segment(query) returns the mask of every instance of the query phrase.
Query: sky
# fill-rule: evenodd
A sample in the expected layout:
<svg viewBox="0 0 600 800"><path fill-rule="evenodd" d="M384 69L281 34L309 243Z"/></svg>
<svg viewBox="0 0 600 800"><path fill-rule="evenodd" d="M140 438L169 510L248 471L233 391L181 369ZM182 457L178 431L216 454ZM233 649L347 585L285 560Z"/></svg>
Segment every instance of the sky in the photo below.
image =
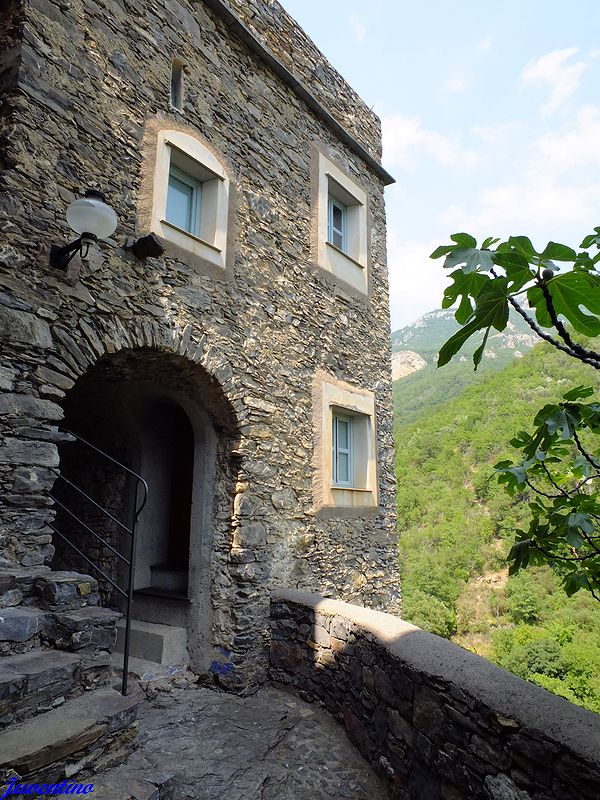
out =
<svg viewBox="0 0 600 800"><path fill-rule="evenodd" d="M528 235L540 247L552 240L575 246L600 223L600 8L599 0L504 0L500 2L429 0L281 0L285 8L295 18L328 59L383 121L383 164L398 181L386 190L392 331L411 323L424 313L439 307L447 280L441 262L428 259L435 246L448 243L452 233L466 230L480 240L488 236Z"/></svg>

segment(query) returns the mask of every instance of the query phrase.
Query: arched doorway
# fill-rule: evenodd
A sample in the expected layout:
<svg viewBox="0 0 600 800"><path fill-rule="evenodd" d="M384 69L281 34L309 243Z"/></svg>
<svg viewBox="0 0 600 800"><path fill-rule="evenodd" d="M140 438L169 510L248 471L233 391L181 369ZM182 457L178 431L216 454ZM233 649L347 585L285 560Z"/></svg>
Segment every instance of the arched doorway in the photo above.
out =
<svg viewBox="0 0 600 800"><path fill-rule="evenodd" d="M217 382L201 367L179 356L148 348L124 350L100 359L70 390L64 402L65 426L143 476L149 487L148 501L139 522L136 534L133 617L140 622L185 628L194 666L201 672L210 651L211 627L211 561L213 557L215 495L222 499L233 494L234 477L229 454L236 435L232 411ZM57 523L86 555L121 585L126 585L127 570L114 551L127 555L130 544L127 534L114 520L129 521L136 501L134 481L115 465L76 442L65 442L60 446L61 472L110 513L111 518L59 480L56 491L87 525L110 543L113 553L94 540L67 515L59 510ZM74 551L57 539L55 565L85 571L90 571ZM103 604L123 609L123 600L109 583L99 579Z"/></svg>

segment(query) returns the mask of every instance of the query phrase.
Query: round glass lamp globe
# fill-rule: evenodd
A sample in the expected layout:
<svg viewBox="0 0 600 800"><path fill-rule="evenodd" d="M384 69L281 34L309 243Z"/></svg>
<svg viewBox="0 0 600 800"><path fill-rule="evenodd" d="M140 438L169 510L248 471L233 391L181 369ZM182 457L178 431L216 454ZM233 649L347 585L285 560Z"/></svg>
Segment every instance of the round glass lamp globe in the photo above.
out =
<svg viewBox="0 0 600 800"><path fill-rule="evenodd" d="M89 233L94 235L98 239L106 239L114 233L118 223L118 219L114 210L103 200L99 194L89 193L86 197L77 199L69 205L66 214L67 221L72 229L79 234Z"/></svg>

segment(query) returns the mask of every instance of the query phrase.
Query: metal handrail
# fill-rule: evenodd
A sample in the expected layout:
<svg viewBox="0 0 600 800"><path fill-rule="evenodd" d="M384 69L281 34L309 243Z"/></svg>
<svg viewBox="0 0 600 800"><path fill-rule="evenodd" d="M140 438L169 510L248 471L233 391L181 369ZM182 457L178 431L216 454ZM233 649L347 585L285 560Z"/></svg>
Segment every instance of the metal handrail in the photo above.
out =
<svg viewBox="0 0 600 800"><path fill-rule="evenodd" d="M131 614L134 586L135 548L135 537L137 524L148 499L148 485L143 477L82 437L70 431L62 431L73 437L75 441L82 443L132 476L136 480L135 497L135 505L131 527L129 527L115 517L105 508L69 479L59 473L57 477L84 497L122 529L130 535L130 550L128 559L118 552L111 544L53 495L54 502L96 539L104 545L128 566L128 582L126 588L121 587L63 533L58 530L55 524L51 523L53 531L108 582L113 588L126 598L125 631L122 684L121 693L126 696L127 692L131 623ZM140 500L140 485L142 490Z"/></svg>

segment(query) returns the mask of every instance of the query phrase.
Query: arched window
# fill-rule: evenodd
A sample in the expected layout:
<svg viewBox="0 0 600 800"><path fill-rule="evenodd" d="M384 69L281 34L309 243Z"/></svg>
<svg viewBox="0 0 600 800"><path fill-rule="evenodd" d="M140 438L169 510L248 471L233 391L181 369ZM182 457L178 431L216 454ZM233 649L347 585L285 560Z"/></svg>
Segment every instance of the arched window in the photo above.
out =
<svg viewBox="0 0 600 800"><path fill-rule="evenodd" d="M230 187L230 180L221 163L209 149L194 136L178 130L160 130L158 134L153 190L153 200L151 230L161 237L221 268L226 267Z"/></svg>

